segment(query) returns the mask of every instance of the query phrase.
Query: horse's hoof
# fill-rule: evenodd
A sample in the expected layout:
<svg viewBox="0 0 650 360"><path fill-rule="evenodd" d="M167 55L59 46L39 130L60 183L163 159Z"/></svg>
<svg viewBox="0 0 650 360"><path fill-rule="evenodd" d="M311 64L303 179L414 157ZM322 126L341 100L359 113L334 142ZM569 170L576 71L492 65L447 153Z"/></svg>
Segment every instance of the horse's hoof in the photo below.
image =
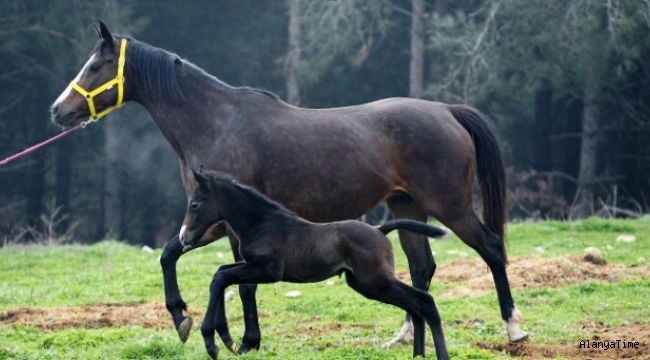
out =
<svg viewBox="0 0 650 360"><path fill-rule="evenodd" d="M179 336L181 341L184 343L186 342L190 334L190 332L192 328L193 322L192 317L187 316L181 323L177 328L177 332Z"/></svg>
<svg viewBox="0 0 650 360"><path fill-rule="evenodd" d="M236 342L233 341L229 346L228 344L228 349L231 353L236 354L237 348L237 346Z"/></svg>
<svg viewBox="0 0 650 360"><path fill-rule="evenodd" d="M528 339L529 335L528 333L524 332L519 332L519 333L512 336L509 335L509 342L513 343L522 342Z"/></svg>

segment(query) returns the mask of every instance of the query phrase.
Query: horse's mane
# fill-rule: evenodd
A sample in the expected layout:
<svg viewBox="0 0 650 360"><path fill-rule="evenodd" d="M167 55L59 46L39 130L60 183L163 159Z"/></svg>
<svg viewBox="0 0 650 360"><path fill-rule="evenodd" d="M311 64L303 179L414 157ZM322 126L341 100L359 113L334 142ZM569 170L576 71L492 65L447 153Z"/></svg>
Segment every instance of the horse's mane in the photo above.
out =
<svg viewBox="0 0 650 360"><path fill-rule="evenodd" d="M225 173L214 171L209 171L205 173L210 177L211 181L218 182L239 190L244 193L254 201L260 203L274 211L282 212L293 217L299 216L294 212L288 209L281 204L264 195L256 189L250 186L239 183L231 176Z"/></svg>
<svg viewBox="0 0 650 360"><path fill-rule="evenodd" d="M183 102L183 96L177 76L176 71L176 63L182 63L195 69L201 74L210 78L217 83L225 87L235 90L256 92L267 96L275 100L279 100L278 96L272 92L260 89L248 87L232 87L207 72L189 61L181 59L179 56L163 49L155 47L129 37L126 37L129 41L127 45L127 61L126 69L138 74L143 74L142 79L142 83L148 93L152 94L157 101Z"/></svg>
<svg viewBox="0 0 650 360"><path fill-rule="evenodd" d="M153 96L158 101L183 102L183 96L176 73L175 66L175 62L180 59L178 56L167 51L127 37L128 41L127 46L126 76L128 80L129 74L142 74L141 78L142 84L147 92Z"/></svg>
<svg viewBox="0 0 650 360"><path fill-rule="evenodd" d="M239 87L238 89L246 91L250 91L259 93L267 96L270 97L275 100L280 100L279 96L276 94L272 92L267 90L250 87Z"/></svg>

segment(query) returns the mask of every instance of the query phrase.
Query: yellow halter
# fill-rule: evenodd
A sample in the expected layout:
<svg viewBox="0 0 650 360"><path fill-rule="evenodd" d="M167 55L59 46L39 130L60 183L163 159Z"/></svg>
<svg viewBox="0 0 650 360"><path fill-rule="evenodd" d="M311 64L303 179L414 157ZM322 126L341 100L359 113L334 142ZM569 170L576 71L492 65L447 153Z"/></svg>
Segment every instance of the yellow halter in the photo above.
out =
<svg viewBox="0 0 650 360"><path fill-rule="evenodd" d="M117 77L92 90L93 91L88 92L79 85L73 81L70 84L71 87L85 97L87 101L90 113L90 117L88 122L95 121L104 116L113 110L122 106L123 104L123 98L124 88L123 90L124 79L123 72L124 74L125 57L127 40L122 38L121 42L120 53L118 61ZM93 98L105 91L112 89L114 85L117 85L118 96L117 97L116 105L108 108L97 114Z"/></svg>

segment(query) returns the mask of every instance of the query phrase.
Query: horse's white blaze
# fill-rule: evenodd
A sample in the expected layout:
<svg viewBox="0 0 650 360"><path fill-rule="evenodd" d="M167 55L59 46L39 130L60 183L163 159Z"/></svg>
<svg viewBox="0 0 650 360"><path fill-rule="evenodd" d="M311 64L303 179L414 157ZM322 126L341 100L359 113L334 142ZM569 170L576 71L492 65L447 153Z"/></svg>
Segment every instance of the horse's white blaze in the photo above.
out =
<svg viewBox="0 0 650 360"><path fill-rule="evenodd" d="M67 98L72 90L73 90L71 86L68 83L68 85L55 101L52 106L56 106ZM82 68L75 78L72 80L76 83L78 83L86 70L90 65L90 63L94 60L96 55L94 53Z"/></svg>
<svg viewBox="0 0 650 360"><path fill-rule="evenodd" d="M522 319L522 314L517 308L513 306L511 318L506 321L506 325L508 334L508 338L510 342L515 342L525 338L529 335L519 329L519 323Z"/></svg>

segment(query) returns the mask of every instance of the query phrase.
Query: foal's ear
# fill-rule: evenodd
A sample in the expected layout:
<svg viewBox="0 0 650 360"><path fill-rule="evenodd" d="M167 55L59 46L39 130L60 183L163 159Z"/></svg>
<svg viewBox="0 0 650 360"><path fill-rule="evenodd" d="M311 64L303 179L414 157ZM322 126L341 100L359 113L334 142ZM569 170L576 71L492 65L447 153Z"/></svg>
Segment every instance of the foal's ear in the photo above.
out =
<svg viewBox="0 0 650 360"><path fill-rule="evenodd" d="M210 181L209 177L205 174L205 168L201 166L198 171L192 169L193 174L196 181L200 188L207 189L211 188L210 187Z"/></svg>
<svg viewBox="0 0 650 360"><path fill-rule="evenodd" d="M106 26L102 21L99 21L99 27L96 27L96 30L100 39L102 39L107 42L110 46L113 46L114 42L113 36L112 35Z"/></svg>

